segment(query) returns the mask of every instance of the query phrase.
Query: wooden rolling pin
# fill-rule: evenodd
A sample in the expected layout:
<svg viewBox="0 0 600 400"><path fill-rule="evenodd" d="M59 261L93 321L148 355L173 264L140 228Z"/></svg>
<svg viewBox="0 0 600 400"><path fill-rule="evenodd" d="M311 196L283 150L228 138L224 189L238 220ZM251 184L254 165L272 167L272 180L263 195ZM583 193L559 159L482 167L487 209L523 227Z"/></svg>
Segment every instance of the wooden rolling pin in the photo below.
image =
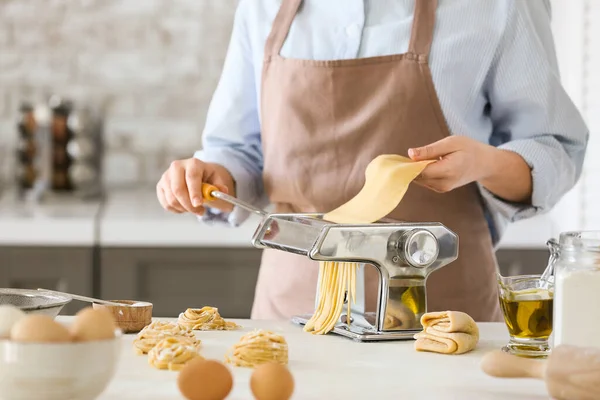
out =
<svg viewBox="0 0 600 400"><path fill-rule="evenodd" d="M482 370L489 375L502 378L531 378L544 380L549 393L555 400L600 400L600 349L562 345L554 348L548 359L543 361L524 358L508 354L499 350L488 353L483 358L481 365Z"/></svg>

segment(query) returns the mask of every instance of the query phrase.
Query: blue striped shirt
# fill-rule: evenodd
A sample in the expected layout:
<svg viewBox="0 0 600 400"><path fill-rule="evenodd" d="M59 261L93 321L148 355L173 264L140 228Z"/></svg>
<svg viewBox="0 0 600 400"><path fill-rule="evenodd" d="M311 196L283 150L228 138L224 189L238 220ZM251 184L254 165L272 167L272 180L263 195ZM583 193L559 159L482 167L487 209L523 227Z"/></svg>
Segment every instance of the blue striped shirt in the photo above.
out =
<svg viewBox="0 0 600 400"><path fill-rule="evenodd" d="M580 114L561 85L550 24L551 10L548 0L439 0L430 63L433 79L445 117L453 135L463 135L520 154L532 168L533 186L532 204L528 205L509 203L480 187L494 242L499 240L507 223L548 211L574 186L581 173L588 137L588 130ZM209 107L203 138L203 149L195 153L196 158L225 166L236 180L238 197L262 207L266 205L261 176L263 164L259 102L264 45L281 0L241 0L237 10L231 39L221 78ZM281 53L284 57L322 60L359 58L397 54L407 52L413 18L414 0L306 0L294 21ZM236 209L227 215L211 209L202 219L206 221L223 221L237 226L249 216L244 210Z"/></svg>

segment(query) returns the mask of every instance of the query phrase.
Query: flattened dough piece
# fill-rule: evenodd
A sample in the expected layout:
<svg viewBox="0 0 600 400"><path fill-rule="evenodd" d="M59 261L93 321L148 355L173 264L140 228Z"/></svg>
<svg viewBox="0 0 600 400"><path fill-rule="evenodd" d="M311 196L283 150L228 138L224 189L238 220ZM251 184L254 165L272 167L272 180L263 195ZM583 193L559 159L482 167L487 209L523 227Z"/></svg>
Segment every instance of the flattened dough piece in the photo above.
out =
<svg viewBox="0 0 600 400"><path fill-rule="evenodd" d="M423 170L426 166L436 160L431 160L415 162L408 158L397 155L380 155L370 162L366 169L365 175L366 179L364 186L358 194L347 202L324 216L325 220L337 223L372 223L380 220L385 217L395 209L401 201L407 191L410 184Z"/></svg>
<svg viewBox="0 0 600 400"><path fill-rule="evenodd" d="M423 331L415 335L415 349L418 351L425 351L446 354L462 354L473 350L476 346L479 340L479 330L477 324L468 314L455 311L447 311L443 312L434 312L424 314L421 319L421 323L423 326Z"/></svg>

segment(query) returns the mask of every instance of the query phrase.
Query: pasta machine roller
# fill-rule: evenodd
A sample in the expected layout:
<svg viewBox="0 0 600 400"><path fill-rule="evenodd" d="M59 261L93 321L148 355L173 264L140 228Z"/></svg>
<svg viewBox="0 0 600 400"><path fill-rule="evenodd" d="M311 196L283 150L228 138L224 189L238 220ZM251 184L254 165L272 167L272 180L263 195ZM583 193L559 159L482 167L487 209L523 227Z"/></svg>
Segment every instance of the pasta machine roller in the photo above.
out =
<svg viewBox="0 0 600 400"><path fill-rule="evenodd" d="M458 256L458 236L440 223L402 223L382 221L374 224L335 224L323 219L324 214L270 214L220 192L213 191L210 197L224 200L258 214L263 217L251 240L254 247L261 248L270 248L305 256L317 261L352 262L359 264L356 279L356 298L352 302L346 297L340 319L332 332L359 341L372 341L413 339L414 335L422 330L420 318L427 311L426 292L426 281L430 274L454 261ZM376 312L365 312L365 268L375 268L379 277ZM305 325L312 315L299 315L292 318L293 323ZM315 304L319 302L318 289Z"/></svg>

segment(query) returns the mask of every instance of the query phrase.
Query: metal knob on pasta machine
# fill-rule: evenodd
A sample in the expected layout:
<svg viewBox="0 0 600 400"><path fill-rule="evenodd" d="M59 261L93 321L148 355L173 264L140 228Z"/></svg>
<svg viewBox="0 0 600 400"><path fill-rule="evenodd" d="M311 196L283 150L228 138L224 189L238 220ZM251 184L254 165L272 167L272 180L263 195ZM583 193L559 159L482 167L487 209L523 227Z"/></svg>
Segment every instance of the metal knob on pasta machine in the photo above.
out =
<svg viewBox="0 0 600 400"><path fill-rule="evenodd" d="M323 220L323 214L269 214L235 198L219 192L213 186L203 185L203 196L209 200L220 199L258 214L263 218L252 238L252 244L258 248L270 248L305 256L316 261L351 262L360 264L356 278L356 302L345 301L344 310L333 332L360 341L369 341L410 339L422 329L420 318L427 311L426 282L430 274L454 261L458 256L458 236L440 223L408 223L336 224ZM364 276L366 268L375 268L379 277L377 293L377 307L375 312L366 312ZM293 316L293 322L305 325L312 315ZM320 298L317 290L316 306Z"/></svg>

